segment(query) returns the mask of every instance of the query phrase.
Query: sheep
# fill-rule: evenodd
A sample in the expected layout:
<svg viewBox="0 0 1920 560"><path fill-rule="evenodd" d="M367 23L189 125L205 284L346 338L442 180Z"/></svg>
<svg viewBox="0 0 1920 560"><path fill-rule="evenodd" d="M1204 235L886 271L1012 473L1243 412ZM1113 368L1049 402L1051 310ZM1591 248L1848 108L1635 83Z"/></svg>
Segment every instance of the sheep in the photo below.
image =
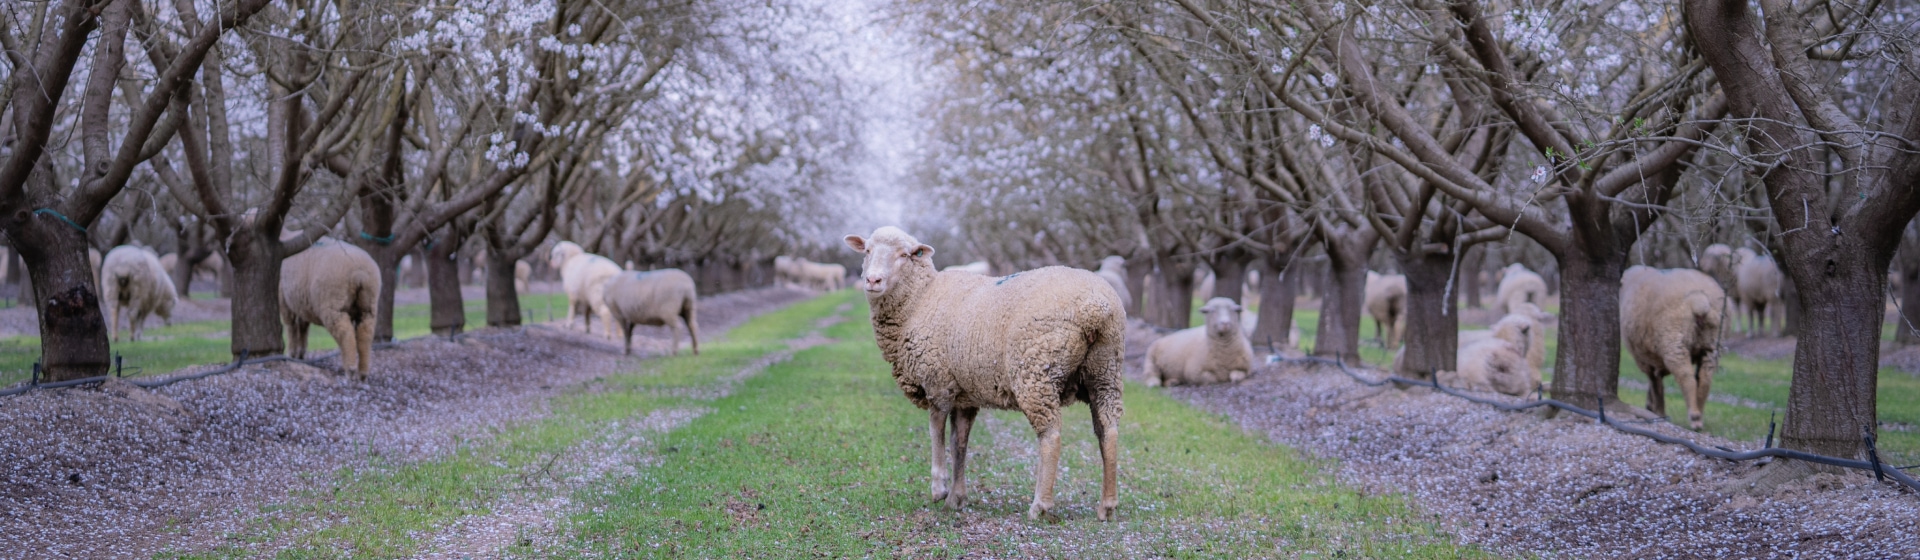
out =
<svg viewBox="0 0 1920 560"><path fill-rule="evenodd" d="M528 290L532 269L530 264L522 260L516 260L514 273L516 293L526 293Z"/></svg>
<svg viewBox="0 0 1920 560"><path fill-rule="evenodd" d="M145 321L150 313L159 315L165 324L170 324L171 311L176 303L177 294L170 276L153 250L129 245L112 248L106 255L102 265L102 301L113 341L118 342L120 318L126 315L131 340L138 341Z"/></svg>
<svg viewBox="0 0 1920 560"><path fill-rule="evenodd" d="M1536 307L1529 303L1520 302L1513 305L1514 312L1504 316L1492 326L1492 330L1460 331L1459 342L1462 346L1492 337L1510 338L1496 334L1504 323L1509 328L1520 329L1528 334L1526 341L1514 341L1515 347L1521 349L1527 358L1528 363L1537 370L1545 366L1545 331L1544 322L1547 316Z"/></svg>
<svg viewBox="0 0 1920 560"><path fill-rule="evenodd" d="M1112 287L1123 302L1129 302L1133 300L1126 284L1126 277L1125 258L1118 256L1108 256L1102 260L1099 269L1095 272ZM1247 332L1251 332L1250 328Z"/></svg>
<svg viewBox="0 0 1920 560"><path fill-rule="evenodd" d="M1364 288L1366 311L1376 322L1376 338L1382 342L1384 348L1392 349L1398 346L1404 327L1408 293L1405 275L1381 275L1369 270Z"/></svg>
<svg viewBox="0 0 1920 560"><path fill-rule="evenodd" d="M842 288L846 274L844 265L825 263L815 263L801 259L798 264L799 276L802 284L825 291L837 290Z"/></svg>
<svg viewBox="0 0 1920 560"><path fill-rule="evenodd" d="M1192 384L1196 385L1242 381L1252 369L1254 357L1251 345L1242 329L1240 316L1243 307L1229 298L1215 297L1199 309L1206 323L1202 326L1184 329L1157 340L1150 346L1143 362L1148 386Z"/></svg>
<svg viewBox="0 0 1920 560"><path fill-rule="evenodd" d="M991 276L991 266L985 261L976 261L962 265L954 265L943 268L942 271L946 271L950 270L966 272L987 276Z"/></svg>
<svg viewBox="0 0 1920 560"><path fill-rule="evenodd" d="M1694 431L1703 428L1703 411L1717 365L1718 335L1722 319L1720 306L1725 294L1709 275L1690 269L1657 269L1636 265L1624 272L1620 297L1622 329L1626 344L1636 363L1649 380L1647 409L1665 417L1663 377L1670 374L1676 378L1686 401L1689 425Z"/></svg>
<svg viewBox="0 0 1920 560"><path fill-rule="evenodd" d="M1734 298L1739 308L1746 317L1747 332L1764 335L1771 332L1767 327L1769 317L1768 308L1773 304L1779 302L1784 276L1772 257L1758 254L1751 249L1743 247L1735 250L1734 264L1735 292Z"/></svg>
<svg viewBox="0 0 1920 560"><path fill-rule="evenodd" d="M681 269L664 269L644 272L625 271L603 280L603 324L611 328L616 325L623 339L626 354L631 356L632 334L634 325L667 326L672 332L672 344L669 354L678 355L678 330L674 328L677 322L683 323L689 335L694 356L699 354L696 316L695 311L697 294L693 278Z"/></svg>
<svg viewBox="0 0 1920 560"><path fill-rule="evenodd" d="M1491 391L1514 396L1525 396L1537 390L1541 384L1537 371L1528 364L1523 350L1514 346L1510 341L1499 338L1490 338L1462 346L1457 353L1457 371L1442 370L1435 373L1440 383L1472 390Z"/></svg>
<svg viewBox="0 0 1920 560"><path fill-rule="evenodd" d="M968 436L979 407L1022 410L1039 439L1040 461L1029 517L1037 519L1054 511L1054 488L1061 448L1060 436L1061 408L1076 401L1088 402L1101 452L1103 481L1096 517L1103 521L1111 519L1117 506L1118 431L1122 414L1122 365L1126 329L1122 303L1104 281L1089 271L1054 266L994 278L954 271L934 273L933 249L892 225L876 229L870 237L845 236L846 245L864 255L861 286L869 302L878 345L904 395L917 406L930 411L932 494L956 509L965 503L964 469ZM946 465L946 427L950 419L953 437L951 473Z"/></svg>
<svg viewBox="0 0 1920 560"><path fill-rule="evenodd" d="M1730 247L1724 244L1714 243L1704 249L1698 262L1700 270L1706 273L1722 286L1723 290L1730 289L1733 285L1734 252Z"/></svg>
<svg viewBox="0 0 1920 560"><path fill-rule="evenodd" d="M1522 263L1514 263L1503 269L1497 289L1496 302L1496 311L1504 315L1513 313L1513 303L1520 302L1529 303L1539 306L1544 304L1546 293L1546 285L1541 276L1528 269Z"/></svg>
<svg viewBox="0 0 1920 560"><path fill-rule="evenodd" d="M601 284L605 279L621 272L620 266L605 257L585 253L584 249L575 243L563 241L556 244L550 251L550 266L561 271L563 290L568 300L568 307L565 326L570 329L577 315L584 321L584 331L590 334L592 315L601 314L602 304L598 298L599 290L589 289ZM612 325L603 325L603 329L610 340L614 335Z"/></svg>
<svg viewBox="0 0 1920 560"><path fill-rule="evenodd" d="M783 255L775 257L773 265L776 285L789 285L798 283L800 273L798 264L804 259Z"/></svg>
<svg viewBox="0 0 1920 560"><path fill-rule="evenodd" d="M381 289L381 277L378 265L366 251L354 245L330 239L322 239L306 250L284 259L281 264L280 296L281 316L290 340L289 354L296 359L305 359L309 326L318 323L333 337L340 349L340 362L343 367L358 374L359 379L366 380L369 371L378 295Z"/></svg>

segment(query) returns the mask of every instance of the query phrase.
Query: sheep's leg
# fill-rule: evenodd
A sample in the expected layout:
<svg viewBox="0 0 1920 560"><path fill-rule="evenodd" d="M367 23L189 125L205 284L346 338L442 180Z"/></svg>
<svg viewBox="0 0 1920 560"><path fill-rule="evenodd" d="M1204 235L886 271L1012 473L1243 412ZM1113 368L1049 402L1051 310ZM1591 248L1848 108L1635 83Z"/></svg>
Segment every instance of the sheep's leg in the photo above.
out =
<svg viewBox="0 0 1920 560"><path fill-rule="evenodd" d="M119 316L123 307L112 303L112 296L106 298L102 298L108 300L107 318L110 335L113 342L118 342L120 334L118 326L119 322Z"/></svg>
<svg viewBox="0 0 1920 560"><path fill-rule="evenodd" d="M339 362L343 369L353 370L357 367L360 348L357 343L357 334L353 324L344 316L327 318L323 323L323 326L335 340L340 350Z"/></svg>
<svg viewBox="0 0 1920 560"><path fill-rule="evenodd" d="M955 510L964 506L966 495L965 470L970 432L979 409L975 408L956 408L952 413L952 480L948 496L948 505Z"/></svg>
<svg viewBox="0 0 1920 560"><path fill-rule="evenodd" d="M949 494L950 473L948 474L946 425L950 415L948 411L935 408L930 410L931 470L931 485L932 501L939 501L947 498Z"/></svg>
<svg viewBox="0 0 1920 560"><path fill-rule="evenodd" d="M1682 347L1671 349L1665 353L1666 370L1673 374L1680 387L1687 408L1689 425L1692 429L1699 430L1702 426L1702 414L1701 403L1694 398L1701 393L1698 386L1695 366L1687 349Z"/></svg>
<svg viewBox="0 0 1920 560"><path fill-rule="evenodd" d="M631 339L633 330L633 323L623 323L623 331L624 355L631 355L631 349L632 343Z"/></svg>
<svg viewBox="0 0 1920 560"><path fill-rule="evenodd" d="M143 309L137 309L130 312L133 316L129 324L130 336L130 341L139 341L143 330L144 323L149 313Z"/></svg>
<svg viewBox="0 0 1920 560"><path fill-rule="evenodd" d="M1688 396L1694 410L1698 410L1700 414L1694 429L1698 430L1704 428L1704 408L1710 394L1712 378L1717 369L1717 352L1707 352L1694 368L1696 391Z"/></svg>
<svg viewBox="0 0 1920 560"><path fill-rule="evenodd" d="M305 353L308 330L308 323L296 317L292 313L288 312L283 303L282 322L286 325L287 335L289 340L288 355L295 359L305 359Z"/></svg>
<svg viewBox="0 0 1920 560"><path fill-rule="evenodd" d="M361 379L365 380L370 370L370 359L372 350L374 329L374 322L370 320L363 320L355 325L355 345L360 349L358 359L358 368Z"/></svg>
<svg viewBox="0 0 1920 560"><path fill-rule="evenodd" d="M699 355L696 314L693 307L694 303L691 300L683 304L682 318L689 335L693 355Z"/></svg>
<svg viewBox="0 0 1920 560"><path fill-rule="evenodd" d="M1653 413L1662 417L1666 417L1663 376L1665 372L1658 366L1653 366L1642 364L1640 367L1647 376L1649 381L1649 387L1647 393L1647 401L1646 408Z"/></svg>
<svg viewBox="0 0 1920 560"><path fill-rule="evenodd" d="M1117 508L1117 447L1118 441L1117 427L1119 415L1118 407L1108 399L1095 397L1089 406L1092 411L1093 426L1100 448L1102 463L1102 475L1101 498L1096 513L1098 519L1104 521L1111 520L1114 512Z"/></svg>
<svg viewBox="0 0 1920 560"><path fill-rule="evenodd" d="M1028 513L1030 519L1039 519L1043 516L1050 515L1054 507L1054 489L1058 468L1058 463L1061 449L1059 423L1057 412L1047 422L1044 429L1037 430L1040 460L1036 475L1035 496Z"/></svg>

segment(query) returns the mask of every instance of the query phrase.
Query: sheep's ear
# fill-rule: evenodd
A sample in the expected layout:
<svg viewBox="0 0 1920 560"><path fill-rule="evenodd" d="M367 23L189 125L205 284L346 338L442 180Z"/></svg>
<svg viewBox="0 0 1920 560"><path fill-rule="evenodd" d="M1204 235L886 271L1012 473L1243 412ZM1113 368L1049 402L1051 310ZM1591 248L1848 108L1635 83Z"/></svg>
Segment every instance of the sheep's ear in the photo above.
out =
<svg viewBox="0 0 1920 560"><path fill-rule="evenodd" d="M848 235L843 238L846 244L855 251L863 254L867 252L866 243L865 239L857 235Z"/></svg>
<svg viewBox="0 0 1920 560"><path fill-rule="evenodd" d="M912 257L918 259L929 259L934 253L934 249L927 245L921 244L916 247L911 254Z"/></svg>

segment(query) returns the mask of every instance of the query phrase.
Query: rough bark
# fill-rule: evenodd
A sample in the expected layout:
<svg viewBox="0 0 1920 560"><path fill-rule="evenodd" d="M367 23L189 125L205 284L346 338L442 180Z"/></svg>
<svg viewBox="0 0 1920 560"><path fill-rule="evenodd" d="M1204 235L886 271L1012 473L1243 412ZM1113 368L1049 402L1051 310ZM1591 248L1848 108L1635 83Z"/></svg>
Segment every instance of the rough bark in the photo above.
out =
<svg viewBox="0 0 1920 560"><path fill-rule="evenodd" d="M1167 256L1160 259L1159 269L1154 276L1148 303L1150 313L1147 319L1150 323L1163 328L1183 329L1191 326L1192 299L1194 292L1193 274L1196 266Z"/></svg>
<svg viewBox="0 0 1920 560"><path fill-rule="evenodd" d="M1317 356L1338 358L1357 362L1364 303L1364 290L1368 260L1374 249L1376 238L1369 229L1363 234L1322 240L1327 253L1328 270L1313 353Z"/></svg>
<svg viewBox="0 0 1920 560"><path fill-rule="evenodd" d="M1599 256L1568 255L1559 259L1561 300L1557 355L1550 389L1554 398L1583 407L1593 407L1604 397L1609 406L1618 408L1618 383L1621 360L1619 286L1627 262L1625 252Z"/></svg>
<svg viewBox="0 0 1920 560"><path fill-rule="evenodd" d="M260 356L283 353L285 348L279 298L282 246L276 237L261 235L253 225L237 229L228 250L228 262L234 278L231 306L231 350L234 355Z"/></svg>
<svg viewBox="0 0 1920 560"><path fill-rule="evenodd" d="M1243 294L1249 263L1254 256L1249 253L1238 250L1227 250L1217 254L1207 263L1216 275L1212 297L1225 297L1244 304Z"/></svg>
<svg viewBox="0 0 1920 560"><path fill-rule="evenodd" d="M1481 272L1484 267L1487 250L1481 247L1476 246L1467 249L1467 255L1460 264L1459 273L1458 291L1463 294L1466 308L1477 309L1482 308L1482 295Z"/></svg>
<svg viewBox="0 0 1920 560"><path fill-rule="evenodd" d="M99 294L87 254L88 245L85 233L49 216L21 212L6 221L6 231L29 270L36 271L30 275L32 299L37 304L39 330L42 334L41 353L43 380L56 381L88 377L106 373L109 363L108 335L99 304Z"/></svg>
<svg viewBox="0 0 1920 560"><path fill-rule="evenodd" d="M1838 243L1822 254L1800 254L1794 266L1786 267L1800 289L1798 295L1806 306L1822 312L1802 315L1798 335L1788 407L1781 434L1783 446L1842 457L1857 457L1863 448L1863 434L1875 428L1879 337L1884 311L1884 283L1887 259L1875 253L1891 253L1866 243Z"/></svg>
<svg viewBox="0 0 1920 560"><path fill-rule="evenodd" d="M1903 344L1913 344L1920 341L1920 258L1907 258L1908 247L1903 247L1898 269L1899 287L1899 294L1896 301L1896 342ZM1916 257L1920 257L1920 251L1914 251Z"/></svg>
<svg viewBox="0 0 1920 560"><path fill-rule="evenodd" d="M460 266L457 260L463 240L454 225L442 229L442 235L436 238L430 238L424 250L423 264L426 269L430 301L430 327L433 333L443 336L451 336L461 333L465 324L464 302L461 293Z"/></svg>
<svg viewBox="0 0 1920 560"><path fill-rule="evenodd" d="M1435 370L1455 370L1458 339L1458 310L1450 309L1454 304L1447 291L1454 263L1451 254L1436 252L1409 252L1400 254L1398 261L1407 280L1408 294L1405 322L1404 353L1401 375L1423 380L1430 378Z"/></svg>
<svg viewBox="0 0 1920 560"><path fill-rule="evenodd" d="M1150 259L1129 259L1126 270L1125 284L1129 292L1130 299L1125 302L1127 317L1145 318L1143 302L1147 299L1147 278L1152 274L1154 265Z"/></svg>
<svg viewBox="0 0 1920 560"><path fill-rule="evenodd" d="M1256 327L1249 340L1258 347L1263 345L1274 352L1288 344L1289 333L1292 327L1296 293L1299 282L1299 271L1288 269L1288 257L1283 253L1263 258L1256 264L1261 272L1260 303Z"/></svg>
<svg viewBox="0 0 1920 560"><path fill-rule="evenodd" d="M514 272L517 260L505 250L488 243L486 252L487 262L486 272L487 324L491 327L512 327L521 325L523 320L522 311L519 304Z"/></svg>

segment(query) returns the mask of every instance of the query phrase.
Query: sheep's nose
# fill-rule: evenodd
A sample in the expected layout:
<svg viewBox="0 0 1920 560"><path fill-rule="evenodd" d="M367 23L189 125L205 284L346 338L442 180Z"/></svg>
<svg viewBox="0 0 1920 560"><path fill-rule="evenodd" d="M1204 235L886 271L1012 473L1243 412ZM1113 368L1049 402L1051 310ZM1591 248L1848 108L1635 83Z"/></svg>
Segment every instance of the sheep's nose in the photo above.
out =
<svg viewBox="0 0 1920 560"><path fill-rule="evenodd" d="M883 280L882 278L875 276L868 276L864 278L868 285L873 286L877 286L881 284Z"/></svg>

